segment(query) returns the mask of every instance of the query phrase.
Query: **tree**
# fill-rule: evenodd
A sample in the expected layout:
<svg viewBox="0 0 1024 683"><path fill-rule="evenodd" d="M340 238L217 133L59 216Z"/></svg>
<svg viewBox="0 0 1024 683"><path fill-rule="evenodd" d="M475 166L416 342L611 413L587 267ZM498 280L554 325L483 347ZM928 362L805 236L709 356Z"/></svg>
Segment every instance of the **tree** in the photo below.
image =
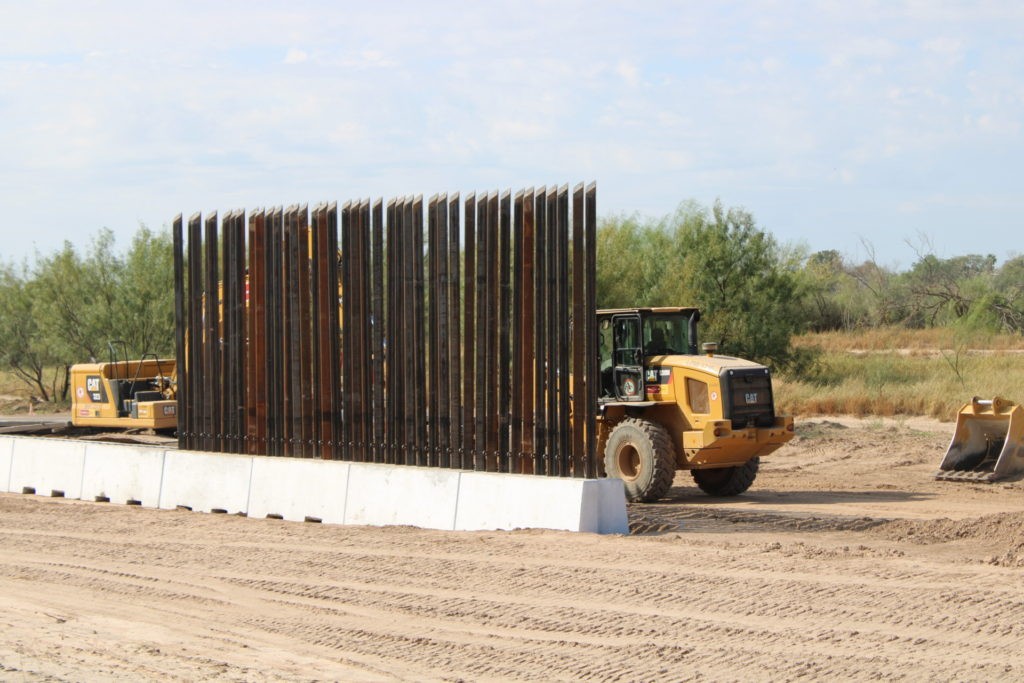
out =
<svg viewBox="0 0 1024 683"><path fill-rule="evenodd" d="M37 285L10 266L4 266L0 271L0 361L13 372L16 377L26 383L44 401L66 399L68 384L67 368L59 362L53 352L53 346L42 332L34 308L34 303L37 299Z"/></svg>
<svg viewBox="0 0 1024 683"><path fill-rule="evenodd" d="M803 254L784 252L772 237L757 227L752 215L741 209L725 209L719 201L710 211L693 202L685 202L668 218L645 221L636 217L612 219L603 223L598 238L598 298L600 307L695 305L702 309L703 338L718 341L724 351L780 366L793 367L802 359L790 344L792 335L805 327L806 313L801 306L802 284L797 275Z"/></svg>
<svg viewBox="0 0 1024 683"><path fill-rule="evenodd" d="M175 323L174 296L173 242L168 230L155 234L141 224L124 259L117 288L117 301L114 308L118 327L132 357L138 357L145 353L154 353L162 357L173 356Z"/></svg>

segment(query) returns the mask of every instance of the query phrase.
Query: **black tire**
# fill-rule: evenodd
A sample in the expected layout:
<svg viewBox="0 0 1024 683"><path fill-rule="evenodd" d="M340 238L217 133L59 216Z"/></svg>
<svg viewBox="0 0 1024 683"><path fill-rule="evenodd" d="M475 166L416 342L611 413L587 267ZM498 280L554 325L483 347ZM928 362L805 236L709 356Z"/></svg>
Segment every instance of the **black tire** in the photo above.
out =
<svg viewBox="0 0 1024 683"><path fill-rule="evenodd" d="M643 419L627 418L615 426L610 435L605 450L605 468L607 476L621 479L624 483L627 500L631 502L652 502L664 496L671 487L676 467L675 450L668 432L660 425Z"/></svg>
<svg viewBox="0 0 1024 683"><path fill-rule="evenodd" d="M759 457L754 457L743 465L730 467L689 471L692 477L701 490L712 496L734 496L745 492L751 485L755 479L759 468Z"/></svg>

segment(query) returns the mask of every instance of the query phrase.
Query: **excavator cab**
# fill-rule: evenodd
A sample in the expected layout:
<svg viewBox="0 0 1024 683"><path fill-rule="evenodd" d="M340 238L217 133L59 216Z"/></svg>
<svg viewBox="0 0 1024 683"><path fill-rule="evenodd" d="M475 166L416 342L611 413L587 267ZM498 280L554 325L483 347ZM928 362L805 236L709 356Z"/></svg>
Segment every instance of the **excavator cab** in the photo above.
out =
<svg viewBox="0 0 1024 683"><path fill-rule="evenodd" d="M77 364L71 367L72 411L72 423L78 427L119 428L132 428L173 431L177 425L176 382L176 365L174 359L159 359L155 354L147 353L138 360L128 360L126 343L120 340L108 342L109 362Z"/></svg>

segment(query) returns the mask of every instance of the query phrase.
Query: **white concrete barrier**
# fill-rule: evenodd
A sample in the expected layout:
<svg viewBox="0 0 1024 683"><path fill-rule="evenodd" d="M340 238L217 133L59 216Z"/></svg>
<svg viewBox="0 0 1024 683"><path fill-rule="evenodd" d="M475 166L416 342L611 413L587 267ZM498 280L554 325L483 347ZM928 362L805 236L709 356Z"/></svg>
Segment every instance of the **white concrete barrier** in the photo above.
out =
<svg viewBox="0 0 1024 683"><path fill-rule="evenodd" d="M5 492L9 491L13 449L15 440L13 437L0 436L0 491Z"/></svg>
<svg viewBox="0 0 1024 683"><path fill-rule="evenodd" d="M249 456L169 450L165 453L159 508L172 510L181 505L200 512L223 511L229 513L247 513L249 492L253 458Z"/></svg>
<svg viewBox="0 0 1024 683"><path fill-rule="evenodd" d="M349 472L345 512L345 525L409 525L435 529L454 529L461 472L455 470L361 463L352 463Z"/></svg>
<svg viewBox="0 0 1024 683"><path fill-rule="evenodd" d="M34 489L35 494L44 496L61 495L67 498L77 499L81 497L81 488L85 454L86 442L73 440L34 438L21 437L14 440L8 488L10 492L22 493L28 489Z"/></svg>
<svg viewBox="0 0 1024 683"><path fill-rule="evenodd" d="M594 480L555 478L538 476L473 472L464 472L461 478L455 529L460 530L543 528L600 533L629 533L624 491L621 480Z"/></svg>
<svg viewBox="0 0 1024 683"><path fill-rule="evenodd" d="M124 504L129 502L147 507L156 508L159 504L165 454L164 450L158 447L89 443L86 447L81 496L82 500L93 500L106 499L110 502Z"/></svg>
<svg viewBox="0 0 1024 683"><path fill-rule="evenodd" d="M314 518L325 523L345 524L345 505L350 463L342 461L256 456L253 460L252 478L249 494L248 515L254 518L262 518L273 515L292 521L303 521L307 518Z"/></svg>
<svg viewBox="0 0 1024 683"><path fill-rule="evenodd" d="M617 479L585 480L294 458L235 455L169 450L149 447L21 437L0 437L0 490L22 493L26 488L46 497L59 490L65 497L95 500L100 496L116 503L137 502L145 506L171 509L180 506L203 512L247 513L256 519L270 515L297 521L312 518L327 523L358 525L406 525L445 530L484 530L542 528L601 533L629 533L623 483Z"/></svg>

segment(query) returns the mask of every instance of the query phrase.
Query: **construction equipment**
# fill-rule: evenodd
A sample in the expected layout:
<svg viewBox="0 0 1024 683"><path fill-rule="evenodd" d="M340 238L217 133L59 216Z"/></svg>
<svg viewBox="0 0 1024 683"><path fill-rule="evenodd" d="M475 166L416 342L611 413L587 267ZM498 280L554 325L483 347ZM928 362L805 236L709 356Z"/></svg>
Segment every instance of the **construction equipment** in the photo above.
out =
<svg viewBox="0 0 1024 683"><path fill-rule="evenodd" d="M159 359L155 354L144 354L140 360L128 360L126 344L122 341L109 342L110 362L77 364L71 367L72 424L77 427L126 428L150 429L157 431L172 431L177 427L176 368L175 359Z"/></svg>
<svg viewBox="0 0 1024 683"><path fill-rule="evenodd" d="M597 311L601 370L601 388L598 409L598 447L603 446L606 475L623 479L628 499L635 502L653 502L670 490L676 470L689 470L696 484L709 495L732 496L747 490L757 475L760 456L773 452L794 437L793 419L775 415L770 373L767 367L746 360L717 354L716 344L704 344L704 355L697 355L697 323L701 316L696 308L640 308Z"/></svg>
<svg viewBox="0 0 1024 683"><path fill-rule="evenodd" d="M1024 407L1013 402L997 397L988 401L975 397L959 410L952 440L935 476L936 480L992 482L1024 473Z"/></svg>

